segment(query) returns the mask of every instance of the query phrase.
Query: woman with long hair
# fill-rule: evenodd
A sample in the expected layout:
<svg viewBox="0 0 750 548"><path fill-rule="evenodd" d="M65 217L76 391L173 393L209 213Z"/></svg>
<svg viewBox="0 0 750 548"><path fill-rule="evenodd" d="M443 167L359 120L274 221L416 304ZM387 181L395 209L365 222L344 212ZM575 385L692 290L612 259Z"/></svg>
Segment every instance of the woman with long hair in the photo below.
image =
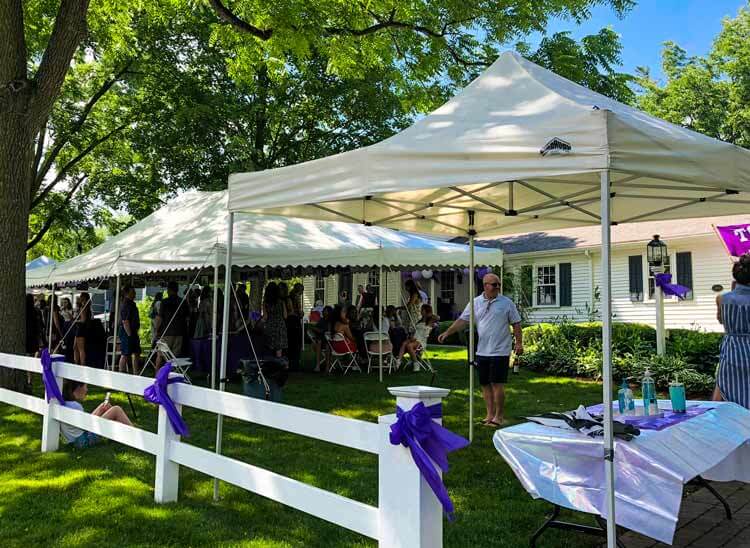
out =
<svg viewBox="0 0 750 548"><path fill-rule="evenodd" d="M294 371L300 369L301 348L302 344L302 327L303 307L302 302L303 298L304 286L300 283L296 283L289 294L288 299L288 311L286 321L288 341L288 355L290 370Z"/></svg>
<svg viewBox="0 0 750 548"><path fill-rule="evenodd" d="M721 344L719 369L717 377L717 386L723 399L750 408L750 254L744 254L733 266L732 273L735 283L733 290L717 298L717 318L724 326L725 334Z"/></svg>
<svg viewBox="0 0 750 548"><path fill-rule="evenodd" d="M279 290L279 286L274 282L269 282L265 289L263 304L263 315L265 335L267 344L277 357L281 357L288 347L288 341L286 323L287 312L286 303L282 299Z"/></svg>

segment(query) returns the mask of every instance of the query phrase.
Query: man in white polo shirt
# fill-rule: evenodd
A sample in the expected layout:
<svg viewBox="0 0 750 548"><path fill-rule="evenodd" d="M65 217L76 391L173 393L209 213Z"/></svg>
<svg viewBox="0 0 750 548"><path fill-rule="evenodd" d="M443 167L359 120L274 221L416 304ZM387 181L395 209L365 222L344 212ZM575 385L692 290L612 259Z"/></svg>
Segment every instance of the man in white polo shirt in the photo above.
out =
<svg viewBox="0 0 750 548"><path fill-rule="evenodd" d="M497 275L490 273L483 277L483 292L473 300L476 327L478 332L478 343L476 351L476 366L487 410L483 425L498 427L503 424L505 395L504 386L508 378L510 356L515 337L515 353L520 356L523 352L521 318L515 305L511 300L500 294L500 280ZM459 318L443 333L437 337L440 342L455 332L465 329L469 322L470 312L469 303ZM510 330L512 325L513 337Z"/></svg>

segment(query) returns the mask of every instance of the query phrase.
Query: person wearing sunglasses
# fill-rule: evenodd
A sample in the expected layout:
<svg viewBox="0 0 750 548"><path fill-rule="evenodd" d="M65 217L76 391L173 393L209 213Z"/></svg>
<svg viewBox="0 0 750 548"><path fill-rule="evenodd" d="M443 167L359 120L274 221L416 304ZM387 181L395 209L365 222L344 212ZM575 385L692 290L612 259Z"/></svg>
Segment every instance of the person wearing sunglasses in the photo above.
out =
<svg viewBox="0 0 750 548"><path fill-rule="evenodd" d="M478 336L475 365L477 370L487 412L483 425L496 428L503 424L505 397L504 386L508 379L510 356L512 348L518 356L523 353L521 317L514 303L506 297L500 294L500 280L497 275L490 273L483 277L483 292L467 305L463 312L438 339L441 343L452 334L465 329L469 325L470 311L469 306L473 305Z"/></svg>

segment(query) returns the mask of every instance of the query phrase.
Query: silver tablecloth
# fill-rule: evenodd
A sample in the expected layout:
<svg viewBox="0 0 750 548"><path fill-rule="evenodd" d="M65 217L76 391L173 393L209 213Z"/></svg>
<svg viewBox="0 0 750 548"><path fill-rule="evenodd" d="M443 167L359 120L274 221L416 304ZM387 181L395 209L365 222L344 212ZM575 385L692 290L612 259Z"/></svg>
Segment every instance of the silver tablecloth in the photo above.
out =
<svg viewBox="0 0 750 548"><path fill-rule="evenodd" d="M716 408L701 415L659 431L642 430L640 436L629 442L615 440L616 499L616 522L620 525L671 545L676 528L684 484L699 475L709 480L750 482L750 411L733 403L691 401L687 405L702 405ZM542 498L560 506L607 517L605 476L602 439L594 439L577 432L542 426L534 423L524 423L497 431L493 438L495 446L533 498ZM660 409L670 409L670 402L659 400Z"/></svg>

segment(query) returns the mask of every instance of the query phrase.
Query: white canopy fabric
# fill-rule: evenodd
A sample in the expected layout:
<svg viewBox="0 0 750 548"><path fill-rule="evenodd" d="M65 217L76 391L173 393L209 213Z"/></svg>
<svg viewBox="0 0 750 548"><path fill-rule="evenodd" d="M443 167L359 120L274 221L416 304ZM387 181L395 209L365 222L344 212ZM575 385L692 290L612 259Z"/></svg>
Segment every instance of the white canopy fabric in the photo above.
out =
<svg viewBox="0 0 750 548"><path fill-rule="evenodd" d="M369 223L419 232L466 234L467 209L475 210L477 234L491 235L599 224L600 171L611 171L612 221L619 223L643 220L670 219L746 213L750 199L735 192L750 192L750 152L660 120L584 88L509 52L502 55L491 67L446 104L397 135L372 146L305 163L266 171L234 174L229 177L229 211L255 211L299 217Z"/></svg>
<svg viewBox="0 0 750 548"><path fill-rule="evenodd" d="M469 246L435 240L384 228L374 229L340 222L326 222L247 214L236 216L233 261L234 266L261 267L374 267L382 264L387 267L418 266L431 268L461 266L469 264ZM157 211L88 252L57 265L32 270L27 273L27 286L78 281L129 274L140 274L192 269L214 265L223 263L225 257L227 206L226 192L208 192L190 191L173 200ZM477 251L478 263L486 265L502 265L502 251L483 249Z"/></svg>

